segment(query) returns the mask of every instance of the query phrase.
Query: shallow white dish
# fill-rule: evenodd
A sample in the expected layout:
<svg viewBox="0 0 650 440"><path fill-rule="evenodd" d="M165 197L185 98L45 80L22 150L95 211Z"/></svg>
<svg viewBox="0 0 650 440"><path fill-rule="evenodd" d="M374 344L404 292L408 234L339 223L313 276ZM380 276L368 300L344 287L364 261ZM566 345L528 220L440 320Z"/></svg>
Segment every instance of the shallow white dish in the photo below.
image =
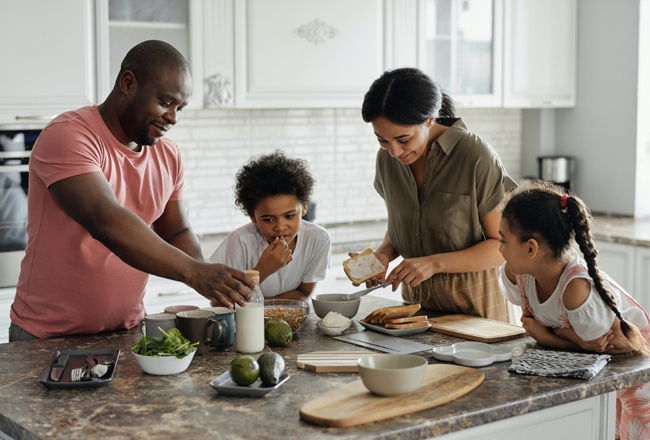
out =
<svg viewBox="0 0 650 440"><path fill-rule="evenodd" d="M396 329L392 329L388 328L381 324L373 324L364 322L361 320L357 321L366 329L394 336L401 336L414 334L421 333L427 331L431 326L430 322L427 326L418 327L414 328Z"/></svg>
<svg viewBox="0 0 650 440"><path fill-rule="evenodd" d="M460 342L450 346L436 347L433 350L433 357L437 360L454 362L460 365L472 367L478 367L490 365L494 362L503 362L511 359L512 355L512 350L506 348L495 346L481 342Z"/></svg>
<svg viewBox="0 0 650 440"><path fill-rule="evenodd" d="M142 370L149 374L156 375L168 375L177 374L185 371L189 366L196 352L196 350L183 358L179 359L174 356L165 356L157 357L140 355L132 352Z"/></svg>
<svg viewBox="0 0 650 440"><path fill-rule="evenodd" d="M210 382L210 385L221 394L235 396L262 397L271 392L277 389L285 382L289 379L290 375L285 372L281 375L279 382L273 386L269 385L269 386L264 385L259 377L254 383L248 386L241 386L236 384L232 379L229 372L226 372Z"/></svg>

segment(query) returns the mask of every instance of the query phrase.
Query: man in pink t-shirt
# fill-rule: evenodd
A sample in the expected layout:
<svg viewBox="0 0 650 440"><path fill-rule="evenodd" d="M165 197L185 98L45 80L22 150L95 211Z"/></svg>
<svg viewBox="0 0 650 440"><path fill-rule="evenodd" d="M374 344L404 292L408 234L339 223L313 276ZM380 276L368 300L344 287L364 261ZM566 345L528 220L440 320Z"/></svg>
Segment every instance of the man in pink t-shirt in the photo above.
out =
<svg viewBox="0 0 650 440"><path fill-rule="evenodd" d="M11 310L10 341L72 334L89 333L134 327L144 314L142 298L149 273L186 283L207 298L231 308L251 300L247 287L254 287L251 279L242 272L222 265L205 263L198 241L189 224L183 200L184 171L177 145L162 136L175 124L191 93L192 84L188 64L179 52L168 44L160 41L147 41L136 46L126 55L113 90L104 103L59 115L43 130L34 147L30 161L28 207L28 242L15 297Z"/></svg>

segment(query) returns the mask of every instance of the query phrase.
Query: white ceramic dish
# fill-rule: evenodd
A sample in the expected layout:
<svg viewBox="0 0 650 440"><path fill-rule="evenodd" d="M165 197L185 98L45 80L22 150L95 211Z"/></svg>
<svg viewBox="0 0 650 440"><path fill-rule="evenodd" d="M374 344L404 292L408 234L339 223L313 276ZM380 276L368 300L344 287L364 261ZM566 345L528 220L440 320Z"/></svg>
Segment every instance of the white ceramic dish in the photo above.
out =
<svg viewBox="0 0 650 440"><path fill-rule="evenodd" d="M322 324L322 320L318 321L318 326L321 330L324 333L329 336L336 336L340 335L351 327L351 320L346 324L342 326L336 326L338 327L330 326L326 326Z"/></svg>
<svg viewBox="0 0 650 440"><path fill-rule="evenodd" d="M418 389L422 383L425 375L428 362L425 358L416 355L384 354L372 355L361 358L357 361L360 375L364 386L372 392L381 396L392 396L409 393Z"/></svg>
<svg viewBox="0 0 650 440"><path fill-rule="evenodd" d="M481 342L460 342L450 346L436 347L433 350L433 357L439 360L453 362L463 366L476 367L486 366L496 362L503 362L511 359L512 355L512 350L503 347L493 346L489 344Z"/></svg>
<svg viewBox="0 0 650 440"><path fill-rule="evenodd" d="M410 335L425 332L431 327L431 323L425 326L413 328L397 329L393 329L387 328L381 324L373 324L364 322L361 320L357 321L366 329L394 336L399 336Z"/></svg>
<svg viewBox="0 0 650 440"><path fill-rule="evenodd" d="M185 371L189 366L196 352L196 350L183 358L179 359L174 356L169 356L157 357L140 355L132 352L142 370L149 374L156 375L168 375L177 374Z"/></svg>
<svg viewBox="0 0 650 440"><path fill-rule="evenodd" d="M311 299L313 308L316 315L322 319L331 311L337 312L348 318L352 318L357 314L361 300L360 298L347 300L347 294L318 294L311 297Z"/></svg>
<svg viewBox="0 0 650 440"><path fill-rule="evenodd" d="M280 380L275 386L265 386L259 378L252 384L248 386L241 386L236 384L232 379L229 372L226 372L210 382L210 385L221 394L233 396L258 397L261 397L277 389L285 382L289 379L290 375L285 372L281 375Z"/></svg>

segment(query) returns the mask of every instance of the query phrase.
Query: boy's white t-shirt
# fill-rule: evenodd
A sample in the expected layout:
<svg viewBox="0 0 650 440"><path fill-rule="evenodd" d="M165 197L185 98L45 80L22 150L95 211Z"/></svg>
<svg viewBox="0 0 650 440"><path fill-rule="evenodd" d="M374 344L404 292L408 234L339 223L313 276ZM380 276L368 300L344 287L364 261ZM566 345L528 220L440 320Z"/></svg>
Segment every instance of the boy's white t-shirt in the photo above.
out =
<svg viewBox="0 0 650 440"><path fill-rule="evenodd" d="M320 281L326 278L328 270L331 266L331 240L329 232L321 226L302 220L301 228L295 239L297 240L292 261L264 280L259 287L265 297L273 297L297 288L302 283L312 283ZM239 270L252 270L257 264L263 252L269 245L256 224L251 222L230 233L224 240L210 258L211 262L224 264Z"/></svg>

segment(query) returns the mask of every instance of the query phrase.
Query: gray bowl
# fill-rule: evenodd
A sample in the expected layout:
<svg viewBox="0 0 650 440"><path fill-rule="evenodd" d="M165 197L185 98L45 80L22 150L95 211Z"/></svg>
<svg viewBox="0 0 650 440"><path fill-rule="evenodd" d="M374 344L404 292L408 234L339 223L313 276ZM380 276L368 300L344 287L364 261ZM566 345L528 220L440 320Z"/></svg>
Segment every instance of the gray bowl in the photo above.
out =
<svg viewBox="0 0 650 440"><path fill-rule="evenodd" d="M348 318L352 318L357 314L361 299L345 300L346 294L318 294L311 298L314 311L318 317L323 318L331 311L340 313L342 315Z"/></svg>

